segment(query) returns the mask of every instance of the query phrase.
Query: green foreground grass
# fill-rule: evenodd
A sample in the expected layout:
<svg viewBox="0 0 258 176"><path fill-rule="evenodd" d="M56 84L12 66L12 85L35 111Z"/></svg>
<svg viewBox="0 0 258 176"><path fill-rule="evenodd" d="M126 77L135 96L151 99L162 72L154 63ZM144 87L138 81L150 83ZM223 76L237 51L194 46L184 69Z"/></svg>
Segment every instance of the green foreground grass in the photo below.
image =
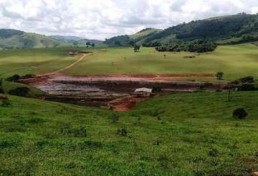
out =
<svg viewBox="0 0 258 176"><path fill-rule="evenodd" d="M242 44L244 45L219 46L215 52L202 54L196 54L183 52L179 53L162 53L156 52L154 48L141 48L141 51L137 53L133 52L132 48L104 48L87 49L87 51L94 51L93 55L87 57L81 62L64 72L65 74L74 75L85 75L108 74L173 74L210 73L225 72L225 80L233 80L250 75L258 78L258 47L252 44ZM57 48L53 49L34 49L18 50L0 51L0 77L7 77L16 73L21 75L28 74L40 74L55 71L68 65L74 62L79 57L70 57L65 54L70 48ZM190 56L195 54L195 58L183 58L186 56ZM214 81L216 79L211 77L210 81ZM192 80L201 78L187 78ZM82 47L78 49L84 50Z"/></svg>
<svg viewBox="0 0 258 176"><path fill-rule="evenodd" d="M227 102L227 93L218 92L216 93L191 93L173 94L163 97L157 97L142 103L133 111L124 113L115 113L103 110L23 98L10 97L11 106L0 106L0 175L138 175L166 175L181 176L208 175L212 176L235 175L249 175L253 171L258 170L258 108L257 104L258 92L234 92L232 102ZM237 120L232 118L232 111L239 107L244 107L250 115L244 120Z"/></svg>

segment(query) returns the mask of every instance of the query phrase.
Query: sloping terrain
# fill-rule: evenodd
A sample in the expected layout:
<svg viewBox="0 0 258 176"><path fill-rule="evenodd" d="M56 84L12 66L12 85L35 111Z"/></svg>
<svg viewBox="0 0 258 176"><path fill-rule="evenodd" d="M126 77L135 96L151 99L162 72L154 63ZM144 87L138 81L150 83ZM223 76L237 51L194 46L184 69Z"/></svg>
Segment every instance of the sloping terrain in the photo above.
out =
<svg viewBox="0 0 258 176"><path fill-rule="evenodd" d="M27 33L22 31L10 29L0 29L0 49L18 49L23 48L21 49L28 48L48 48L74 46L78 47L80 46L84 47L86 46L86 42L88 42L96 44L101 44L102 42L103 41L94 40L90 40L79 38L74 37L56 36L47 36L34 33Z"/></svg>
<svg viewBox="0 0 258 176"><path fill-rule="evenodd" d="M220 44L232 44L250 42L258 40L258 15L252 15L241 13L241 14L226 16L217 17L201 20L194 21L177 25L163 30L154 32L147 35L142 36L141 43L149 45L155 45L155 43L166 43L172 40L181 40L186 41L190 40L203 39L213 40ZM128 41L133 41L133 37L131 40L130 36L127 36L127 42L121 42L124 41L125 37L118 37L112 38L106 41L107 45L111 40L119 41L119 39L122 46L125 43L128 45Z"/></svg>
<svg viewBox="0 0 258 176"><path fill-rule="evenodd" d="M155 98L140 104L134 111L123 113L117 113L89 108L15 97L10 97L10 103L0 100L0 175L150 175L196 176L194 175L223 176L236 175L249 176L252 171L258 170L258 160L257 156L258 140L257 100L258 96L257 92L233 92L231 101L227 102L227 93L194 93L174 94L164 97ZM249 115L246 120L239 120L232 118L232 111L239 107L244 107Z"/></svg>
<svg viewBox="0 0 258 176"><path fill-rule="evenodd" d="M108 45L109 46L129 46L134 44L138 44L140 45L144 43L145 39L161 31L162 30L151 28L146 28L134 34L130 35L124 35L113 37L109 39L107 39L104 43Z"/></svg>

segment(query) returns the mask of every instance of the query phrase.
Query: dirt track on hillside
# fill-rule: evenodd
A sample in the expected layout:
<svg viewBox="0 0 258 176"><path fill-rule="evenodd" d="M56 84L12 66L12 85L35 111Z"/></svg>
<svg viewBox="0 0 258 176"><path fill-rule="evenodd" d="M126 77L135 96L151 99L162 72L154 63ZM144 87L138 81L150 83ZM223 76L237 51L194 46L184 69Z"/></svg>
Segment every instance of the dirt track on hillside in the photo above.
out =
<svg viewBox="0 0 258 176"><path fill-rule="evenodd" d="M57 74L61 72L69 69L74 66L80 62L85 59L86 55L87 56L91 54L82 54L82 56L74 62L73 63L69 65L59 69L55 71L39 75L37 76L39 77L53 75Z"/></svg>

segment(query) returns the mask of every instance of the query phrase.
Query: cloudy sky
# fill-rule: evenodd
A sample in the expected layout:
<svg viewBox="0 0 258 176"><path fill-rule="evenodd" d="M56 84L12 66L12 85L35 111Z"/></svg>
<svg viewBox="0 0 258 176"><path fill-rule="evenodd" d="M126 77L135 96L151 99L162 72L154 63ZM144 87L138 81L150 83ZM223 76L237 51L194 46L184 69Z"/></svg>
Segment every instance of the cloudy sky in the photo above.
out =
<svg viewBox="0 0 258 176"><path fill-rule="evenodd" d="M0 0L0 28L9 28L23 30L29 32L35 32L48 35L68 35L79 36L94 39L104 39L112 36L124 34L130 34L147 27L164 28L172 26L183 22L215 16L240 13L240 12L253 13L258 13L258 0Z"/></svg>

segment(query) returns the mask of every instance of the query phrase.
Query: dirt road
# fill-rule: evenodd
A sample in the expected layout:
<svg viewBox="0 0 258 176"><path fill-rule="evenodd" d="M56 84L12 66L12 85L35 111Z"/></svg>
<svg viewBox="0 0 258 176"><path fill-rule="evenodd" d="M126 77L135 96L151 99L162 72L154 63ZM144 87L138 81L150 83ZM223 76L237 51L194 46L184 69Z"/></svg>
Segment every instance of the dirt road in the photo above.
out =
<svg viewBox="0 0 258 176"><path fill-rule="evenodd" d="M80 62L85 59L86 55L87 56L91 54L83 54L80 58L71 64L65 67L59 69L55 71L47 73L40 75L38 75L39 77L44 76L48 76L57 74L61 72L69 69L74 66Z"/></svg>

